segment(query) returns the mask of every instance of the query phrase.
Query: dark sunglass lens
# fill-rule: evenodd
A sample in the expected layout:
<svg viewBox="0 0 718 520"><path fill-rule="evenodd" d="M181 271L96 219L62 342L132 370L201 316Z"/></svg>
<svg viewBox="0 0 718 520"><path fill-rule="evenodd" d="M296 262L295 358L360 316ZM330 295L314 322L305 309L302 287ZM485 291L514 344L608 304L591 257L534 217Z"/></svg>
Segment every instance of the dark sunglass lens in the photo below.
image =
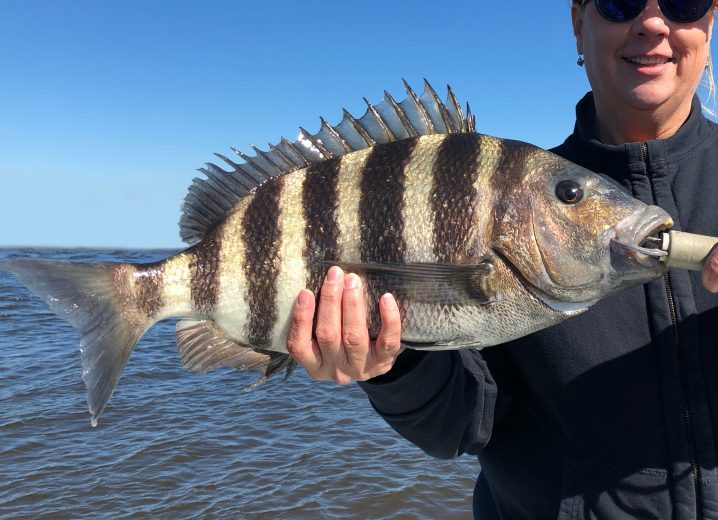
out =
<svg viewBox="0 0 718 520"><path fill-rule="evenodd" d="M665 16L674 21L682 23L691 23L700 20L709 10L714 0L663 0L658 3Z"/></svg>
<svg viewBox="0 0 718 520"><path fill-rule="evenodd" d="M605 19L615 22L622 22L630 20L636 17L642 11L646 4L646 0L595 0L595 4L598 11Z"/></svg>

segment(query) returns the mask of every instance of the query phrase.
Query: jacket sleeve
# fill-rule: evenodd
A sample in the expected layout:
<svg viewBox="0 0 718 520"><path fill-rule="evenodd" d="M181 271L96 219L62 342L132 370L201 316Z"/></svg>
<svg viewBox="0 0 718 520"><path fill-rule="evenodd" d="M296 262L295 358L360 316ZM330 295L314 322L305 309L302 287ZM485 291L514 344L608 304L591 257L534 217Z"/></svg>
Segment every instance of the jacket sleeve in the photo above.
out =
<svg viewBox="0 0 718 520"><path fill-rule="evenodd" d="M472 349L451 351L423 352L407 350L400 356L391 371L384 375L359 384L367 394L374 408L394 430L428 454L440 458L452 458L463 453L478 454L489 440L494 420L494 410L497 394L497 387L480 352Z"/></svg>

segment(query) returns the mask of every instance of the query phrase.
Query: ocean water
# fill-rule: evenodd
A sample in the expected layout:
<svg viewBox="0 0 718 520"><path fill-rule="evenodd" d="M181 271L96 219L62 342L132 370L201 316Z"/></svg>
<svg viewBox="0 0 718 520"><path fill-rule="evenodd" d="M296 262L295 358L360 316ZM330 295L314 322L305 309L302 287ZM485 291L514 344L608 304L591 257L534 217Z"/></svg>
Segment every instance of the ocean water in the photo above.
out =
<svg viewBox="0 0 718 520"><path fill-rule="evenodd" d="M77 333L7 274L0 272L0 518L101 518L396 519L471 518L471 494L479 467L475 457L465 456L448 462L431 458L393 432L373 411L359 386L312 382L299 367L285 383L278 377L250 391L243 390L257 375L223 368L201 376L183 370L174 342L173 321L162 322L149 331L137 346L96 429L90 425L81 373ZM150 262L167 256L169 251L149 251L62 249L0 249L0 258L35 257L88 261L117 261Z"/></svg>

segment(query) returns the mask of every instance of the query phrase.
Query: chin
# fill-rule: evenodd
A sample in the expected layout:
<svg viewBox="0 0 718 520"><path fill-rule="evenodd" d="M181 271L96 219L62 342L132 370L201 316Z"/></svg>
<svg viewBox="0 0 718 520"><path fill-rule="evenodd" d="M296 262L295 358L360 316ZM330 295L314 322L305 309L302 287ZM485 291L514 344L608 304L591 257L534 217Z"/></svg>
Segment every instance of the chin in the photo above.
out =
<svg viewBox="0 0 718 520"><path fill-rule="evenodd" d="M630 106L639 110L651 110L656 109L664 105L669 100L673 98L674 92L669 92L665 89L657 89L654 87L648 87L644 86L632 90L629 95L627 100Z"/></svg>

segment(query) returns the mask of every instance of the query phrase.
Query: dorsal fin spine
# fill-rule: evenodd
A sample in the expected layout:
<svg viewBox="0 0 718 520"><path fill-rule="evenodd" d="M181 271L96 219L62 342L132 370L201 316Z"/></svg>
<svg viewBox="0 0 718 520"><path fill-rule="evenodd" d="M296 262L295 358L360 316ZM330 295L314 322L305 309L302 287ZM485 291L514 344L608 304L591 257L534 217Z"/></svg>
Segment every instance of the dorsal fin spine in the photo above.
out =
<svg viewBox="0 0 718 520"><path fill-rule="evenodd" d="M249 165L261 175L265 178L263 180L269 179L273 176L268 172L257 162L255 158L249 156L241 152L237 152L240 156L245 162L248 166Z"/></svg>
<svg viewBox="0 0 718 520"><path fill-rule="evenodd" d="M437 106L442 119L448 133L453 133L456 131L452 121L445 106L438 97L436 93L426 79L424 79L425 90L434 101Z"/></svg>
<svg viewBox="0 0 718 520"><path fill-rule="evenodd" d="M210 173L218 184L220 184L225 191L230 194L229 201L230 199L232 205L236 202L241 194L237 191L247 190L236 176L229 173L226 175L221 176Z"/></svg>
<svg viewBox="0 0 718 520"><path fill-rule="evenodd" d="M300 127L300 132L303 138L309 141L319 152L325 159L330 159L334 157L332 153L324 147L322 143L302 127Z"/></svg>
<svg viewBox="0 0 718 520"><path fill-rule="evenodd" d="M245 163L238 165L237 172L240 176L244 176L252 186L252 188L257 186L266 180L266 177L260 172L251 164L245 162ZM239 156L242 157L244 154L240 151L232 147L233 152Z"/></svg>
<svg viewBox="0 0 718 520"><path fill-rule="evenodd" d="M349 153L353 151L349 146L344 138L339 134L335 128L331 125L322 117L320 117L321 126L329 133L332 135L337 142L341 143L345 153Z"/></svg>
<svg viewBox="0 0 718 520"><path fill-rule="evenodd" d="M368 108L362 117L357 119L344 109L340 123L332 125L322 118L319 131L313 134L302 128L296 142L291 142L284 138L276 145L269 145L269 151L265 152L252 145L255 156L250 156L231 148L244 162L238 163L220 154L214 154L231 168L231 172L211 163L200 169L207 179L194 179L182 206L183 214L180 223L180 232L183 239L191 244L198 242L220 222L242 198L272 178L333 158L378 145L407 138L439 133L474 132L475 118L467 104L465 117L451 88L447 86L447 98L443 104L429 83L424 79L424 92L419 97L406 81L402 80L408 96L399 103L385 90L382 102L374 105L364 98Z"/></svg>
<svg viewBox="0 0 718 520"><path fill-rule="evenodd" d="M394 99L386 89L384 92L384 97L391 106L397 115L400 121L410 137L415 137L419 135L404 111L398 103Z"/></svg>
<svg viewBox="0 0 718 520"><path fill-rule="evenodd" d="M419 98L414 91L407 82L403 78L403 82L407 93L413 101L417 107L418 111L425 123L430 132L431 133L435 133L436 129L433 124L429 115Z"/></svg>
<svg viewBox="0 0 718 520"><path fill-rule="evenodd" d="M227 157L219 153L214 153L215 156L226 163L235 170L237 170L239 166L239 165Z"/></svg>
<svg viewBox="0 0 718 520"><path fill-rule="evenodd" d="M286 149L295 155L300 159L299 163L300 167L306 167L310 164L307 159L293 143L289 142L286 138L281 138L281 144L285 146Z"/></svg>
<svg viewBox="0 0 718 520"><path fill-rule="evenodd" d="M470 107L469 103L467 101L466 106L466 131L467 133L476 131L475 130L475 118L472 113Z"/></svg>
<svg viewBox="0 0 718 520"><path fill-rule="evenodd" d="M373 146L377 144L375 140L369 135L364 127L345 109L343 109L344 119L350 123L351 125L360 136L364 140L368 147Z"/></svg>
<svg viewBox="0 0 718 520"><path fill-rule="evenodd" d="M204 188L211 189L215 195L212 199L223 207L226 205L227 208L231 207L235 201L225 195L225 191L221 188L225 186L223 182L219 180L216 169L228 175L230 172L225 172L215 165L211 163L206 163L206 172L209 182L203 185Z"/></svg>
<svg viewBox="0 0 718 520"><path fill-rule="evenodd" d="M275 151L280 158L292 169L298 169L302 166L298 164L290 157L283 152L281 148L270 143L269 146L271 151Z"/></svg>
<svg viewBox="0 0 718 520"><path fill-rule="evenodd" d="M368 108L368 112L372 114L376 121L379 127L385 135L386 141L384 142L391 142L397 139L394 134L385 122L374 106L364 97L363 100L367 104Z"/></svg>
<svg viewBox="0 0 718 520"><path fill-rule="evenodd" d="M268 154L257 147L253 145L251 145L252 148L258 156L260 156L277 171L283 172L285 170L281 166L276 163Z"/></svg>
<svg viewBox="0 0 718 520"><path fill-rule="evenodd" d="M455 96L453 91L449 85L447 85L447 98L456 116L456 120L454 121L454 125L458 132L464 131L463 123L464 119L463 113L460 105Z"/></svg>

